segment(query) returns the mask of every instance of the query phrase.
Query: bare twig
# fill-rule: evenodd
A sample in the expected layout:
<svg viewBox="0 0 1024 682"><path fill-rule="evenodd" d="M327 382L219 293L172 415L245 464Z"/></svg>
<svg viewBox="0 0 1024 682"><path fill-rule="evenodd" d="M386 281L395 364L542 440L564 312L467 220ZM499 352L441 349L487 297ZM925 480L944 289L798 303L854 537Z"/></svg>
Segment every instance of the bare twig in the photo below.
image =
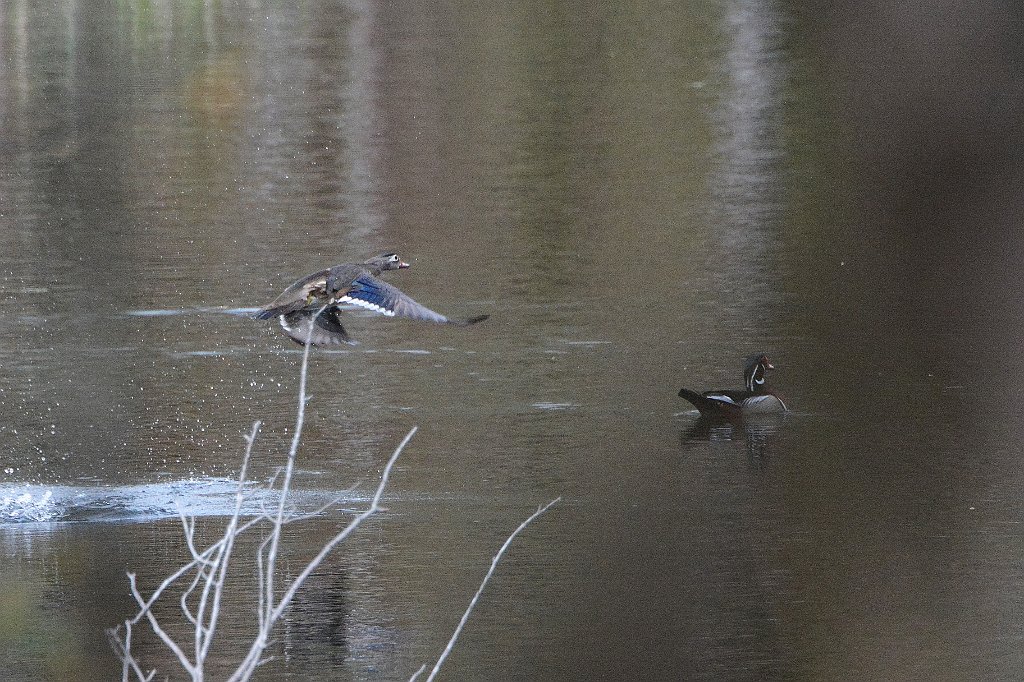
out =
<svg viewBox="0 0 1024 682"><path fill-rule="evenodd" d="M267 549L266 562L268 569L264 576L263 590L266 595L262 605L265 610L264 617L265 621L271 621L270 615L274 605L274 569L279 546L284 517L286 502L291 483L295 462L304 424L307 401L306 390L308 374L308 364L315 319L329 306L325 305L310 318L309 329L301 363L296 420L292 439L279 495L279 501L276 518L271 535L271 540Z"/></svg>
<svg viewBox="0 0 1024 682"><path fill-rule="evenodd" d="M454 632L445 649L434 666L430 674L427 678L427 682L431 682L438 673L440 668L452 650L461 632L485 587L495 570L501 558L516 536L531 523L545 512L552 506L561 500L561 496L542 506L528 518L518 526L506 540L493 559L490 567ZM415 679L422 672L422 668L410 679Z"/></svg>
<svg viewBox="0 0 1024 682"><path fill-rule="evenodd" d="M371 516L381 510L380 503L397 460L418 429L414 426L396 448L384 467L378 484L367 508L353 516L345 527L333 536L290 582L279 587L274 584L279 575L278 563L284 527L290 523L307 520L337 507L341 496L310 513L296 513L289 498L309 400L307 389L311 340L314 327L311 321L300 370L295 424L285 465L277 470L266 489L278 497L270 509L259 499L259 513L243 523L242 513L252 452L261 424L257 421L245 437L246 445L236 491L234 509L221 537L202 551L196 544L197 521L179 508L183 532L190 559L161 582L147 599L140 593L134 572L128 574L131 593L140 608L136 614L108 632L112 647L122 662L122 681L127 682L131 676L142 682L151 682L157 670L145 672L131 650L135 625L144 619L194 682L202 682L223 607L222 599L237 538L255 526L268 523L269 529L256 550L255 563L257 586L257 631L248 651L228 680L234 682L248 680L257 668L273 658L266 655L274 629L308 579L333 551ZM176 582L189 578L179 597L179 605L186 621L193 627L191 656L161 625L152 609L155 604ZM518 534L562 498L558 498L541 507L511 534L494 557L487 573L428 679L432 681L455 644L479 598L505 552ZM417 678L427 667L423 666L412 678ZM324 311L324 306L311 320Z"/></svg>
<svg viewBox="0 0 1024 682"><path fill-rule="evenodd" d="M165 646L173 652L178 659L180 665L195 679L195 667L190 661L185 653L177 643L160 625L155 615L153 614L151 609L145 607L146 601L138 590L136 582L136 575L133 573L128 573L131 592L139 605L144 608L144 614L153 630L163 642Z"/></svg>
<svg viewBox="0 0 1024 682"><path fill-rule="evenodd" d="M129 575L131 591L140 608L134 616L124 622L124 639L120 636L121 626L107 631L113 646L123 662L122 679L127 680L129 671L133 671L139 680L151 679L155 671L145 675L130 652L132 626L144 618L148 620L154 631L175 655L193 679L202 679L205 659L209 652L220 610L220 599L228 568L228 562L235 539L254 525L262 522L263 518L255 518L240 524L241 508L245 498L244 491L252 449L261 424L257 420L249 434L245 436L246 446L236 494L235 512L231 518L224 536L201 553L194 545L195 519L186 517L180 509L184 532L192 559L163 580L148 599L143 598L137 587L134 573ZM180 597L180 605L185 616L195 629L195 663L189 661L184 652L162 628L150 609L169 587L193 570L195 574ZM187 600L201 583L203 588L195 616L190 610ZM212 595L213 604L208 604Z"/></svg>
<svg viewBox="0 0 1024 682"><path fill-rule="evenodd" d="M380 501L392 470L403 450L417 430L414 426L398 446L385 466L379 484L368 508L353 518L346 527L332 538L292 581L274 606L270 600L270 595L259 597L269 600L261 604L260 629L247 654L234 673L228 678L229 682L236 682L247 679L257 667L261 664L263 653L270 642L270 634L277 621L281 618L304 583L335 547L351 535L351 533L369 517L380 510ZM259 569L263 575L268 575L275 569L270 563L269 551L264 562ZM275 527L275 532L280 532L280 528Z"/></svg>
<svg viewBox="0 0 1024 682"><path fill-rule="evenodd" d="M341 502L351 497L351 494L360 487L361 482L341 491L343 494L339 495L315 510L304 514L297 514L290 516L285 523L293 523L300 522L323 516L327 512L339 506Z"/></svg>
<svg viewBox="0 0 1024 682"><path fill-rule="evenodd" d="M220 555L219 563L210 569L217 574L214 580L213 601L210 612L210 619L206 627L204 640L196 650L197 661L206 659L215 634L223 590L227 575L228 567L235 540L238 535L238 525L245 497L244 492L252 450L262 422L258 420L253 424L250 434L245 436L246 446L235 496L235 507L224 535L223 550ZM207 599L204 592L203 605Z"/></svg>
<svg viewBox="0 0 1024 682"><path fill-rule="evenodd" d="M355 517L346 528L329 541L294 580L288 590L282 596L280 605L275 611L275 617L279 618L283 613L284 609L304 582L309 576L340 542L344 540L367 518L380 510L379 503L389 478L392 469L405 447L417 431L417 427L413 427L407 434L396 449L387 463L383 471L380 482L368 508Z"/></svg>
<svg viewBox="0 0 1024 682"><path fill-rule="evenodd" d="M124 627L125 632L123 640L120 636L119 631L122 626L118 626L107 631L108 638L112 647L122 662L122 682L128 682L130 672L134 672L137 679L143 682L149 682L155 676L156 670L151 670L148 674L144 673L138 662L131 653L132 627L131 622L125 622Z"/></svg>

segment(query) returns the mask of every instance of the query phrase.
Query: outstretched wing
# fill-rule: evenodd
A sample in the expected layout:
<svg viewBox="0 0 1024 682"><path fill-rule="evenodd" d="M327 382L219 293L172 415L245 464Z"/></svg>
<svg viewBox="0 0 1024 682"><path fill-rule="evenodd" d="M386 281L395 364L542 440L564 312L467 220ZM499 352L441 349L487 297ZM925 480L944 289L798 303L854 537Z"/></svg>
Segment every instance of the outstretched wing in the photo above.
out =
<svg viewBox="0 0 1024 682"><path fill-rule="evenodd" d="M438 323L466 324L469 320L453 320L418 303L395 287L369 274L363 274L353 280L348 290L335 299L337 303L350 303L384 315Z"/></svg>
<svg viewBox="0 0 1024 682"><path fill-rule="evenodd" d="M272 302L261 308L254 316L258 319L267 319L292 313L308 307L310 299L318 299L326 296L325 287L331 270L323 270L311 274L293 283Z"/></svg>
<svg viewBox="0 0 1024 682"><path fill-rule="evenodd" d="M294 311L280 316L279 320L284 333L295 342L305 346L308 340L313 346L326 345L336 345L344 343L353 345L358 343L351 339L341 323L338 308L330 306L313 319L317 311L303 310Z"/></svg>

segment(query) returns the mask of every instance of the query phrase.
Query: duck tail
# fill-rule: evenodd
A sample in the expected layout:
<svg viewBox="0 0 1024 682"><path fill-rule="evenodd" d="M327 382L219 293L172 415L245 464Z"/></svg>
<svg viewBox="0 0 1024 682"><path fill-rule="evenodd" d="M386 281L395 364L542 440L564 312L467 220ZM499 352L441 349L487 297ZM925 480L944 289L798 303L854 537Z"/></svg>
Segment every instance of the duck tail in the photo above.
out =
<svg viewBox="0 0 1024 682"><path fill-rule="evenodd" d="M678 395L686 400L696 407L702 414L716 414L719 405L715 402L698 393L685 388L681 388Z"/></svg>

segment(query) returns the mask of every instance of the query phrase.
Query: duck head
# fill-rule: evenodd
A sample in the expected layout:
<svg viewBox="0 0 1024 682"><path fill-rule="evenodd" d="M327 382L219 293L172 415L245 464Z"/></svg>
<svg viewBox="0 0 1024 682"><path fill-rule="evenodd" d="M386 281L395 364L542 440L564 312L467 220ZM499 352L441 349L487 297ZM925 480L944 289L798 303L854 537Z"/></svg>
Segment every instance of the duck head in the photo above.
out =
<svg viewBox="0 0 1024 682"><path fill-rule="evenodd" d="M402 261L397 253L386 253L381 255L370 258L363 263L371 269L379 272L389 270L405 269L411 266L407 263Z"/></svg>
<svg viewBox="0 0 1024 682"><path fill-rule="evenodd" d="M767 356L763 353L758 353L748 357L745 363L744 374L744 378L746 389L752 392L756 392L764 388L766 381L765 375L767 370L774 369Z"/></svg>

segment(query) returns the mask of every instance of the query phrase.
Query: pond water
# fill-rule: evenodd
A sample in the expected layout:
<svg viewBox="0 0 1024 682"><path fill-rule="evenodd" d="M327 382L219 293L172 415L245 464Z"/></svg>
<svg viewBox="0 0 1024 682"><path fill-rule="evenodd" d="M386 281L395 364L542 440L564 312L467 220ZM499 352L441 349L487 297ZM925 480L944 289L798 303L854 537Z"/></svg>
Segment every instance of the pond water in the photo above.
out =
<svg viewBox="0 0 1024 682"><path fill-rule="evenodd" d="M232 508L246 432L261 419L251 480L262 483L283 463L294 424L301 352L271 324L247 316L304 273L394 249L413 267L384 277L424 304L453 317L492 316L466 329L346 313L346 326L360 345L313 352L294 503L303 512L340 497L337 510L289 529L282 570L289 576L368 501L386 459L412 425L420 429L397 463L381 512L332 555L298 597L257 679L405 679L438 657L503 540L542 503L563 498L513 542L441 674L448 679L1020 678L1024 673L1024 512L1017 368L1024 321L1015 268L1020 261L1018 197L970 184L954 143L925 145L920 176L903 154L915 138L871 101L850 115L857 88L837 94L843 54L830 63L826 37L788 3L754 0L648 6L443 3L302 2L288 11L245 3L10 2L0 12L0 679L109 680L121 670L103 632L134 613L126 571L150 590L188 556L177 510L196 516L208 542ZM770 378L793 411L770 422L705 425L677 394L679 388L740 388L743 356L765 350L777 368ZM241 546L214 672L223 672L252 630L252 536ZM154 635L138 631L135 652L162 677L184 677ZM172 622L174 599L159 614Z"/></svg>

